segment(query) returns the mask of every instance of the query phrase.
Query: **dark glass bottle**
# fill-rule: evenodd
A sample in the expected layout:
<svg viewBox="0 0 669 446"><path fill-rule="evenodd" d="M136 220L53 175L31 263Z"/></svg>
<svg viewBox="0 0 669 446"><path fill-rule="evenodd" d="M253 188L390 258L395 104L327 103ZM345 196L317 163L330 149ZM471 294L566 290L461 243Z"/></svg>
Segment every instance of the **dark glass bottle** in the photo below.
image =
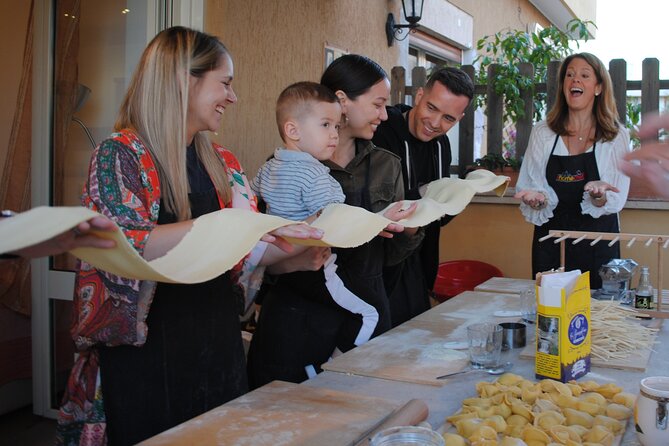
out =
<svg viewBox="0 0 669 446"><path fill-rule="evenodd" d="M650 309L653 301L653 288L650 282L649 268L645 266L642 266L638 285L636 289L635 296L635 307L641 309Z"/></svg>

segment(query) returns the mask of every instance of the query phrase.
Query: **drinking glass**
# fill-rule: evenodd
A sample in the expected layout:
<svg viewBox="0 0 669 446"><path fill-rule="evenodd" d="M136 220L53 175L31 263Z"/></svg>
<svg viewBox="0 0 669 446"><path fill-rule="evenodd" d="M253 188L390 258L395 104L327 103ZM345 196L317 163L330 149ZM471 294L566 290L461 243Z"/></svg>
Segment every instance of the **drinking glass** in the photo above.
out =
<svg viewBox="0 0 669 446"><path fill-rule="evenodd" d="M373 436L370 442L370 446L408 446L412 445L421 446L444 446L445 442L442 436L433 430L424 427L414 426L397 426L384 429Z"/></svg>
<svg viewBox="0 0 669 446"><path fill-rule="evenodd" d="M502 327L495 323L478 323L467 326L467 331L469 346L470 360L473 368L492 368L498 366L500 358L502 343Z"/></svg>
<svg viewBox="0 0 669 446"><path fill-rule="evenodd" d="M537 305L537 301L536 297L535 288L531 287L524 290L520 293L520 310L521 316L524 321L532 324L536 322Z"/></svg>

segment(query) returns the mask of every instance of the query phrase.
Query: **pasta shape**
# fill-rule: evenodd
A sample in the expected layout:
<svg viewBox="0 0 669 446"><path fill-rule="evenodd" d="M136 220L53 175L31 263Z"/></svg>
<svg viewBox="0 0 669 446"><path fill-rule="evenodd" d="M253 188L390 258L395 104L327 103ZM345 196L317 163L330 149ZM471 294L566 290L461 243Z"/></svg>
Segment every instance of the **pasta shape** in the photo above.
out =
<svg viewBox="0 0 669 446"><path fill-rule="evenodd" d="M541 389L545 392L550 393L557 392L562 395L569 396L573 396L570 388L564 383L551 379L545 379L540 382Z"/></svg>
<svg viewBox="0 0 669 446"><path fill-rule="evenodd" d="M595 391L603 396L607 399L611 399L617 394L622 392L622 387L612 383L608 383L599 387Z"/></svg>
<svg viewBox="0 0 669 446"><path fill-rule="evenodd" d="M456 427L458 434L466 438L470 437L478 431L481 424L483 420L479 418L470 418L466 419L460 420L454 423Z"/></svg>
<svg viewBox="0 0 669 446"><path fill-rule="evenodd" d="M612 398L612 402L626 406L628 408L633 409L635 405L636 399L636 395L629 393L621 392L617 394Z"/></svg>
<svg viewBox="0 0 669 446"><path fill-rule="evenodd" d="M444 438L445 446L466 446L467 444L466 439L461 436L457 434L451 433L445 433L441 436Z"/></svg>
<svg viewBox="0 0 669 446"><path fill-rule="evenodd" d="M622 432L624 426L621 422L616 419L603 415L599 415L594 418L593 427L599 426L603 426L609 431L617 435Z"/></svg>
<svg viewBox="0 0 669 446"><path fill-rule="evenodd" d="M549 429L549 433L552 438L561 444L565 444L569 440L573 442L581 443L581 438L578 433L567 426L557 425L553 426Z"/></svg>
<svg viewBox="0 0 669 446"><path fill-rule="evenodd" d="M596 403L590 402L588 401L578 400L575 409L585 412L593 416L599 415L604 413L606 409L605 407Z"/></svg>
<svg viewBox="0 0 669 446"><path fill-rule="evenodd" d="M462 411L447 418L455 427L459 435L448 436L447 445L461 446L463 441L469 445L536 446L561 445L565 446L592 445L609 446L624 430L626 420L632 416L636 395L620 391L621 387L611 383L601 385L594 381L564 383L546 379L535 383L513 374L506 374L494 382L481 382L475 385L479 396L463 400Z"/></svg>
<svg viewBox="0 0 669 446"><path fill-rule="evenodd" d="M588 413L568 408L563 409L563 413L566 419L566 425L579 425L583 426L587 428L592 428L594 421L594 417Z"/></svg>
<svg viewBox="0 0 669 446"><path fill-rule="evenodd" d="M604 446L611 446L614 440L614 435L608 430L603 426L598 425L589 430L583 438L584 441L594 443L598 443Z"/></svg>
<svg viewBox="0 0 669 446"><path fill-rule="evenodd" d="M477 444L481 445L490 444L497 444L497 433L494 429L489 426L481 425L469 438L472 445ZM493 443L489 443L492 441Z"/></svg>
<svg viewBox="0 0 669 446"><path fill-rule="evenodd" d="M525 442L519 438L509 437L510 436L505 436L499 444L501 446L526 446Z"/></svg>
<svg viewBox="0 0 669 446"><path fill-rule="evenodd" d="M530 387L527 387L521 390L521 400L529 404L534 404L538 397L542 394L542 389L538 386L534 386Z"/></svg>
<svg viewBox="0 0 669 446"><path fill-rule="evenodd" d="M558 425L562 425L565 421L565 417L561 413L554 411L547 411L539 413L535 416L534 421L534 426L538 427L545 431L549 431L553 427Z"/></svg>
<svg viewBox="0 0 669 446"><path fill-rule="evenodd" d="M603 406L607 404L607 402L606 398L602 395L598 393L594 392L586 392L579 396L579 400L588 402L596 404Z"/></svg>
<svg viewBox="0 0 669 446"><path fill-rule="evenodd" d="M546 444L550 442L550 438L547 433L542 430L538 428L528 424L523 430L522 434L522 438L528 445L530 441L538 441Z"/></svg>
<svg viewBox="0 0 669 446"><path fill-rule="evenodd" d="M606 416L610 417L617 420L625 420L629 418L633 413L633 409L621 404L613 403L606 406Z"/></svg>
<svg viewBox="0 0 669 446"><path fill-rule="evenodd" d="M560 412L561 410L552 400L548 399L537 399L534 405L533 412L540 413L538 412L553 411Z"/></svg>
<svg viewBox="0 0 669 446"><path fill-rule="evenodd" d="M485 419L482 424L493 428L496 432L500 433L505 432L507 426L507 422L502 416L498 415L494 415Z"/></svg>
<svg viewBox="0 0 669 446"><path fill-rule="evenodd" d="M520 382L525 381L524 378L516 374L506 372L497 379L497 383L507 386L515 386L519 384Z"/></svg>

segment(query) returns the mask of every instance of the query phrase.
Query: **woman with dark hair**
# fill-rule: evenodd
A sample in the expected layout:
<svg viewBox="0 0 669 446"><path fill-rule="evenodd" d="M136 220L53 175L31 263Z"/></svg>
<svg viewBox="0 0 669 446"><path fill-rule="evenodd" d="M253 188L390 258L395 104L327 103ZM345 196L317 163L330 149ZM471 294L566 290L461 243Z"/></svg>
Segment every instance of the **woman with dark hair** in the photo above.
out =
<svg viewBox="0 0 669 446"><path fill-rule="evenodd" d="M545 121L538 123L533 129L518 180L516 197L522 200L520 208L526 220L535 225L532 252L532 275L560 266L559 244L538 241L552 229L598 232L620 232L618 213L626 203L630 179L621 172L622 157L630 150L629 133L619 122L611 81L604 64L592 54L581 53L568 56L561 65L556 100ZM609 260L620 256L619 244L599 243L593 246L583 242L575 245L566 242L566 268L590 272L591 289L602 287L597 269Z"/></svg>
<svg viewBox="0 0 669 446"><path fill-rule="evenodd" d="M274 283L266 288L257 328L252 340L248 358L250 387L257 387L277 379L294 382L301 382L321 370L321 365L328 360L337 349L343 351L353 348L350 333L359 331L360 317L341 308L330 299L324 285L324 270L312 272L297 272L280 275L274 278ZM324 162L331 174L341 185L349 205L362 207L372 212L379 212L392 203L403 199L403 185L399 158L387 151L377 147L370 141L378 125L387 118L385 107L389 94L389 82L385 72L378 64L361 55L346 55L332 62L323 75L320 83L335 92L341 105L343 114L338 145L331 159ZM384 264L398 263L422 241L422 232L408 229L391 237L376 237L358 248L337 250L337 273L349 290L376 308L379 318L373 337L390 329L390 315L382 274ZM385 214L387 218L396 221L415 211L415 205L403 212L398 205ZM387 236L404 228L392 223L381 235Z"/></svg>
<svg viewBox="0 0 669 446"><path fill-rule="evenodd" d="M260 241L232 270L204 283L183 285L122 278L81 261L76 278L71 334L80 351L69 378L59 415L57 444L71 445L135 444L246 393L247 389L244 353L239 322L239 293L243 292L239 276L286 257L277 247ZM219 129L224 110L238 101L232 88L233 66L230 54L218 38L193 30L175 26L159 33L145 48L120 109L114 133L94 150L81 204L114 221L138 253L148 260L158 258L175 246L192 227L193 219L226 207L256 211L256 201L241 166L233 154L210 141L207 133ZM263 237L272 243L277 235L320 238L316 230L305 225L290 225Z"/></svg>

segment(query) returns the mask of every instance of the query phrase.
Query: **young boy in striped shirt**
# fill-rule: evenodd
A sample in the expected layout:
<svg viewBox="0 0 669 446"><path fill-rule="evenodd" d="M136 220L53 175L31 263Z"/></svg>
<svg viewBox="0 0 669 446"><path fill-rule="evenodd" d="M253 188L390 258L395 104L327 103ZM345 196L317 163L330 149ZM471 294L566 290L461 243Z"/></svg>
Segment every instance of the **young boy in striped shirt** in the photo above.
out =
<svg viewBox="0 0 669 446"><path fill-rule="evenodd" d="M277 101L276 116L279 132L285 146L275 149L274 156L261 167L252 184L253 191L266 202L268 213L292 220L304 220L314 215L331 203L343 203L345 198L340 185L329 173L329 168L319 162L330 158L336 149L339 138L338 131L342 112L337 97L328 88L312 82L299 82L288 87L281 93Z"/></svg>
<svg viewBox="0 0 669 446"><path fill-rule="evenodd" d="M342 111L336 95L326 87L314 82L298 82L287 87L279 96L276 107L276 116L278 128L285 146L276 149L273 157L261 167L251 185L253 191L267 204L267 213L292 220L312 220L323 208L332 203L344 203L345 196L340 185L329 173L329 168L319 162L331 158L339 141L339 128ZM332 298L339 306L362 316L362 327L352 329L343 345L360 345L370 339L380 316L374 306L351 293L336 274L336 253L324 264L325 284Z"/></svg>

